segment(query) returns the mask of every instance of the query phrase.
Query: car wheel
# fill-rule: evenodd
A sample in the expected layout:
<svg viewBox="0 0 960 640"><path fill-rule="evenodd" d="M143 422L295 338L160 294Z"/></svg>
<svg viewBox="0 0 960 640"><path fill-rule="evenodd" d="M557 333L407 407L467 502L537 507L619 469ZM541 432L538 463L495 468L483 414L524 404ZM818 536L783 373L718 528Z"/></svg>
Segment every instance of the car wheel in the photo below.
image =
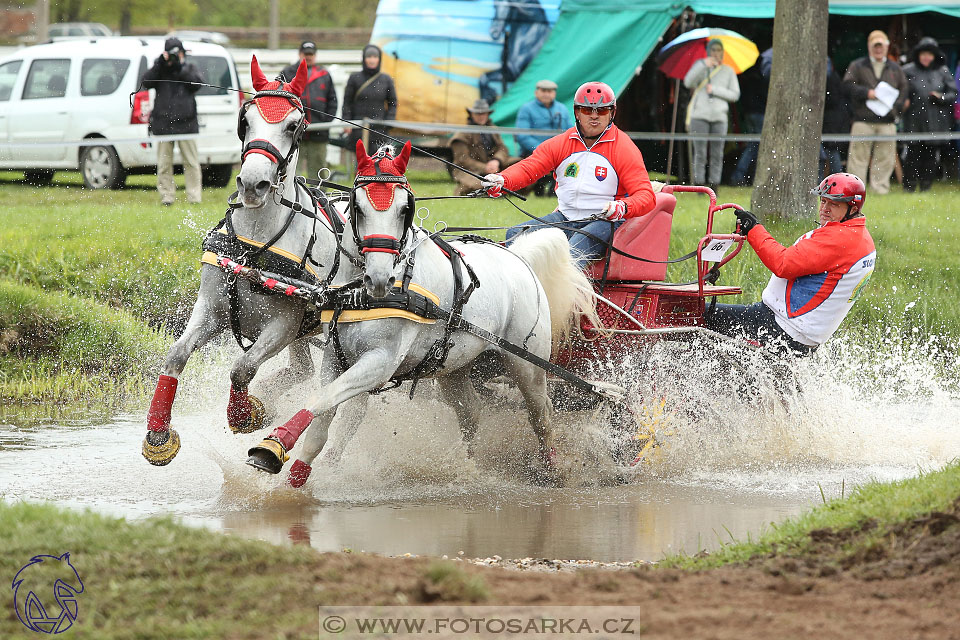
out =
<svg viewBox="0 0 960 640"><path fill-rule="evenodd" d="M202 182L203 186L214 187L225 187L229 185L233 176L233 165L229 164L221 164L219 165L204 165L202 168Z"/></svg>
<svg viewBox="0 0 960 640"><path fill-rule="evenodd" d="M24 172L24 178L26 183L35 186L47 186L52 183L55 171L51 170L29 170Z"/></svg>
<svg viewBox="0 0 960 640"><path fill-rule="evenodd" d="M119 189L124 185L126 176L117 154L112 146L90 146L84 148L80 160L80 169L85 187L91 189Z"/></svg>

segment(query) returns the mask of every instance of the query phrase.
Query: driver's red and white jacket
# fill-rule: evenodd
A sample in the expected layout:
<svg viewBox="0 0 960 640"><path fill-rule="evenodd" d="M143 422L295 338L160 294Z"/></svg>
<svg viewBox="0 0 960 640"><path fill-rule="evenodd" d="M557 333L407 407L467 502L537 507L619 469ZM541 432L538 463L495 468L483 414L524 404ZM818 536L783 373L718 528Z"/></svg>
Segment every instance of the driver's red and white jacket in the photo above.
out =
<svg viewBox="0 0 960 640"><path fill-rule="evenodd" d="M760 225L753 227L748 234L748 240L763 263L773 274L762 296L762 301L774 311L778 325L796 341L809 346L817 346L831 337L840 325L873 272L876 260L875 244L865 226L865 219L861 217L841 222L830 222L801 236L792 247L783 247Z"/></svg>
<svg viewBox="0 0 960 640"><path fill-rule="evenodd" d="M625 218L640 216L653 210L656 200L641 153L631 139L612 124L591 147L587 149L575 126L537 146L532 155L502 171L505 188L512 190L524 188L550 172L555 173L558 208L568 220L581 220L599 213L610 200L623 200L626 205Z"/></svg>

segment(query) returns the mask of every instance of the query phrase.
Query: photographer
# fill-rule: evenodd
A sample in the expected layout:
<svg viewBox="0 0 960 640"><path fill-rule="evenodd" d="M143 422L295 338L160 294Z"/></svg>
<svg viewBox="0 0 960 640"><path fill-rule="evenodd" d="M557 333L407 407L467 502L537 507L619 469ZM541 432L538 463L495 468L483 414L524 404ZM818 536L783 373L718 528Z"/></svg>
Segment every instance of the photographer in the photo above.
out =
<svg viewBox="0 0 960 640"><path fill-rule="evenodd" d="M180 39L172 37L165 41L164 52L144 75L142 85L146 89L155 88L156 98L150 118L149 130L151 134L164 135L197 134L199 130L196 101L194 95L200 88L199 83L203 82L199 69L192 62L186 62L186 52ZM183 165L188 203L197 203L201 202L201 176L196 139L177 140ZM173 178L173 141L158 141L157 186L163 205L172 205L175 197L175 186Z"/></svg>

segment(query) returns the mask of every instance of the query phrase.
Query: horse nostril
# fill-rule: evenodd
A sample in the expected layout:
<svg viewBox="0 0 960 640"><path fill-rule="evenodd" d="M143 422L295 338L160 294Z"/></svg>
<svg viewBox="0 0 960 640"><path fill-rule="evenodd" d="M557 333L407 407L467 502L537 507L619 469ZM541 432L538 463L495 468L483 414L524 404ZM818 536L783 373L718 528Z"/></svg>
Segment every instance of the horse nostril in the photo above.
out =
<svg viewBox="0 0 960 640"><path fill-rule="evenodd" d="M255 191L257 195L262 196L266 194L270 187L270 182L266 180L262 180L257 183L255 187Z"/></svg>
<svg viewBox="0 0 960 640"><path fill-rule="evenodd" d="M388 291L393 288L394 285L396 281L396 277L392 276L388 279L387 286L387 291Z"/></svg>
<svg viewBox="0 0 960 640"><path fill-rule="evenodd" d="M242 181L240 176L238 175L236 179L237 191L242 194L244 191L244 185Z"/></svg>

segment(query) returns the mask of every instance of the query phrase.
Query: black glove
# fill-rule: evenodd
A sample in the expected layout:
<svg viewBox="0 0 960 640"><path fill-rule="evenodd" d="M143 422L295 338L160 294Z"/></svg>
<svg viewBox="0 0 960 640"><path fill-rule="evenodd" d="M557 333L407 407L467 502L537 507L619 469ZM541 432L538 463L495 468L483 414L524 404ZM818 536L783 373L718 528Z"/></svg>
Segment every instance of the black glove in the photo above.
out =
<svg viewBox="0 0 960 640"><path fill-rule="evenodd" d="M758 218L751 212L747 210L734 210L739 224L740 234L746 236L753 227L759 224Z"/></svg>

